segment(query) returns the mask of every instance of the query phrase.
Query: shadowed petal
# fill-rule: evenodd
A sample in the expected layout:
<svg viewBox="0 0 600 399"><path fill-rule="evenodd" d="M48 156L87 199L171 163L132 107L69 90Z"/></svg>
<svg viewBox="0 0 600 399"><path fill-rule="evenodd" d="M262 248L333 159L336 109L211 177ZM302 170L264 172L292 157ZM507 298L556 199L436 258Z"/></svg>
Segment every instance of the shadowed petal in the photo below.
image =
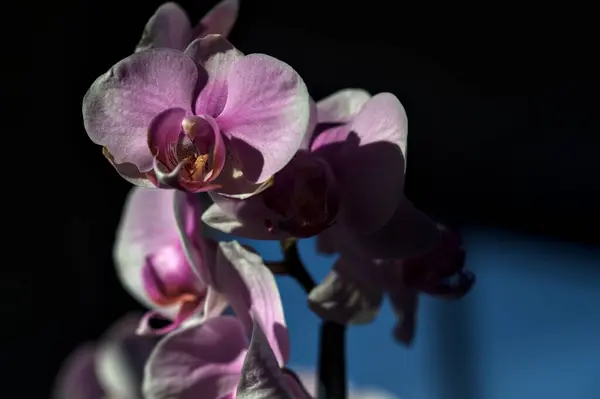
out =
<svg viewBox="0 0 600 399"><path fill-rule="evenodd" d="M207 114L213 117L217 117L222 111L226 104L228 93L228 86L227 77L231 67L235 61L243 57L243 54L238 50L221 35L210 35L203 38L194 40L187 48L185 52L208 72L208 80L196 100L195 107L195 113L198 115Z"/></svg>
<svg viewBox="0 0 600 399"><path fill-rule="evenodd" d="M133 314L124 317L115 323L108 332L104 334L97 351L96 370L102 384L111 397L136 399L141 397L141 382L146 361L157 342L157 338L135 335L141 316Z"/></svg>
<svg viewBox="0 0 600 399"><path fill-rule="evenodd" d="M356 256L341 256L325 279L309 293L309 307L323 319L334 321L340 324L365 324L371 322L377 315L383 299L384 288L379 276L379 268L367 258L360 258Z"/></svg>
<svg viewBox="0 0 600 399"><path fill-rule="evenodd" d="M375 231L383 226L393 215L403 191L406 147L407 121L404 109L396 97L388 93L382 93L373 97L363 106L350 125L350 136L356 136L359 145L345 145L339 156L332 165L340 182L340 187L344 201L340 214L344 223L359 231L367 233Z"/></svg>
<svg viewBox="0 0 600 399"><path fill-rule="evenodd" d="M284 167L298 150L308 128L310 116L309 96L306 86L298 73L285 63L269 56L260 54L253 54L241 58L231 66L227 80L228 87L227 102L225 108L216 120L226 136L232 139L232 144L236 149L245 175L250 181L263 182Z"/></svg>
<svg viewBox="0 0 600 399"><path fill-rule="evenodd" d="M418 305L418 296L415 291L405 286L397 285L394 290L389 292L389 295L392 307L398 318L393 331L394 338L399 342L405 345L411 345L413 341L415 333L417 309Z"/></svg>
<svg viewBox="0 0 600 399"><path fill-rule="evenodd" d="M372 234L361 234L350 232L346 238L349 244L360 248L367 254L374 258L382 259L397 260L426 253L440 243L440 235L436 223L425 214L414 206L405 196L401 200L393 216L383 228Z"/></svg>
<svg viewBox="0 0 600 399"><path fill-rule="evenodd" d="M215 6L204 16L195 30L197 34L207 35L212 34L219 34L223 36L228 36L236 21L239 9L239 0L223 0Z"/></svg>
<svg viewBox="0 0 600 399"><path fill-rule="evenodd" d="M249 334L253 329L253 317L260 321L266 338L280 365L284 365L289 357L289 342L282 305L275 279L270 271L264 264L262 258L258 255L241 246L237 241L231 242L220 242L216 267L217 273L216 288L226 295L232 308Z"/></svg>
<svg viewBox="0 0 600 399"><path fill-rule="evenodd" d="M244 361L236 396L237 399L291 399L294 398L286 385L287 381L282 372L276 356L264 332L259 319L254 319L254 325L250 345Z"/></svg>
<svg viewBox="0 0 600 399"><path fill-rule="evenodd" d="M170 48L180 50L184 50L186 46L190 41L192 32L190 23L186 13L178 4L171 2L162 4L148 21L145 27L142 37L135 50L137 52L153 48Z"/></svg>
<svg viewBox="0 0 600 399"><path fill-rule="evenodd" d="M56 384L53 391L52 399L104 399L105 393L100 384L95 371L95 358L96 348L91 343L78 348L64 361L58 374Z"/></svg>
<svg viewBox="0 0 600 399"><path fill-rule="evenodd" d="M136 166L130 163L125 163L119 164L115 163L112 156L106 147L102 147L102 152L105 157L122 177L127 181L134 185L144 187L154 187L156 186L149 177L148 173L144 173L140 172Z"/></svg>
<svg viewBox="0 0 600 399"><path fill-rule="evenodd" d="M170 108L182 108L190 112L198 76L197 65L186 55L178 51L161 48L136 53L119 62L94 82L84 97L82 110L85 128L92 142L104 146L112 154L114 162L119 164L127 162L135 165L141 173L152 169L153 159L147 144L147 131L152 120L161 112Z"/></svg>
<svg viewBox="0 0 600 399"><path fill-rule="evenodd" d="M148 129L148 146L152 154L160 163L166 167L169 171L177 167L180 162L177 156L177 147L182 128L182 122L186 115L186 110L181 108L170 108L157 115L151 122Z"/></svg>
<svg viewBox="0 0 600 399"><path fill-rule="evenodd" d="M203 214L202 218L204 223L213 228L228 234L248 238L260 240L274 240L279 238L269 231L259 217L252 221L244 221L222 210L220 206L213 204Z"/></svg>
<svg viewBox="0 0 600 399"><path fill-rule="evenodd" d="M247 338L238 320L229 316L222 316L208 319L200 324L196 323L169 334L159 342L147 363L143 383L143 391L146 399L165 399L176 398L180 399L221 398L235 391L238 383L247 346Z"/></svg>
<svg viewBox="0 0 600 399"><path fill-rule="evenodd" d="M346 123L351 122L352 118L359 112L362 107L371 97L369 93L362 89L347 88L334 93L318 102L316 106L318 114L318 123Z"/></svg>

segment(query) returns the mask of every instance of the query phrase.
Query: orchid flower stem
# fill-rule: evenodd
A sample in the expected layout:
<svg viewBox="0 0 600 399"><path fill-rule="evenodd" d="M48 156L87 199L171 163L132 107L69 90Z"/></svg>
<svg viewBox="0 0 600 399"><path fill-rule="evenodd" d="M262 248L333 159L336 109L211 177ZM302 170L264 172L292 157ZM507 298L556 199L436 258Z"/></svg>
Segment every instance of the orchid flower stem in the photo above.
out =
<svg viewBox="0 0 600 399"><path fill-rule="evenodd" d="M329 321L322 321L320 329L319 360L318 371L319 381L317 395L317 399L346 399L347 391L345 349L345 326ZM284 261L272 264L273 268L278 269L285 268L287 275L295 279L303 288L307 294L314 288L316 284L304 265L299 255L296 240L291 239L280 242L284 255Z"/></svg>

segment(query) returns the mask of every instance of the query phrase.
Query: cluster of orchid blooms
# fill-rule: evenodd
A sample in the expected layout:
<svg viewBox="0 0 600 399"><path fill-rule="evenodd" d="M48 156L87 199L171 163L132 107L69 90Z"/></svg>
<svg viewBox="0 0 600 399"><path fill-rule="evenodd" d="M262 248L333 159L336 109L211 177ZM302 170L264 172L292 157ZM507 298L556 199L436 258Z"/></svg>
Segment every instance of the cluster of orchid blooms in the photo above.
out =
<svg viewBox="0 0 600 399"><path fill-rule="evenodd" d="M93 83L83 101L84 126L89 136L122 177L135 185L128 198L117 234L114 254L118 275L126 289L151 311L141 317L129 315L115 325L97 345L82 347L69 359L59 377L56 397L72 399L263 398L312 398L315 389L306 386L307 375L299 376L285 367L289 359L290 347L281 300L272 271L257 253L235 241L216 241L203 235L203 224L234 236L286 242L316 236L319 252L340 254L328 276L308 293L309 307L323 319L346 325L367 323L374 319L386 293L399 319L393 335L401 343L410 343L414 334L417 297L420 292L447 298L461 298L473 285L474 275L464 270L464 251L457 234L434 222L413 206L403 193L407 144L407 114L398 99L390 93L372 95L360 89L345 89L315 103L298 73L284 62L263 54L244 55L226 39L238 15L238 1L226 0L216 6L193 28L183 10L173 2L162 5L150 20L134 53L120 61ZM169 320L165 327L153 328L155 318ZM351 397L385 397L370 393Z"/></svg>

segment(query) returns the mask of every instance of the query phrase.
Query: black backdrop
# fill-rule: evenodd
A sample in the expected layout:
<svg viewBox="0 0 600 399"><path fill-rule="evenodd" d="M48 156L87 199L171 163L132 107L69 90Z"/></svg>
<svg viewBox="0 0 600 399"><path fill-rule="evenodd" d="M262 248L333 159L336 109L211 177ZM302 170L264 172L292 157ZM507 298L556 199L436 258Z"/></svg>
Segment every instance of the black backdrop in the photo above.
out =
<svg viewBox="0 0 600 399"><path fill-rule="evenodd" d="M316 0L294 1L242 0L242 10L230 40L244 52L264 52L290 63L303 76L315 100L343 87L363 87L371 92L392 91L406 106L410 122L407 193L419 206L450 223L492 226L598 244L600 192L597 185L600 167L595 156L599 147L597 46L590 11L563 4L558 9L548 5L493 3L467 5L426 2ZM10 177L5 185L7 192L27 195L8 195L18 206L5 212L5 220L17 220L9 231L3 273L2 304L5 320L2 349L3 376L21 390L21 397L45 397L61 359L81 341L96 338L120 313L138 306L122 291L114 275L111 260L111 246L122 203L129 186L118 177L83 131L80 108L82 96L95 78L133 50L147 20L161 2L125 0L85 1L62 0L44 5L25 4L27 10L5 16L7 51L2 63L17 70L8 76L3 97L24 115L16 119L5 110L5 118L16 125L5 130L9 142L4 149L7 164L27 169L26 179ZM196 0L181 2L195 21L216 2ZM24 394L32 387L36 395ZM9 380L7 372L17 375Z"/></svg>

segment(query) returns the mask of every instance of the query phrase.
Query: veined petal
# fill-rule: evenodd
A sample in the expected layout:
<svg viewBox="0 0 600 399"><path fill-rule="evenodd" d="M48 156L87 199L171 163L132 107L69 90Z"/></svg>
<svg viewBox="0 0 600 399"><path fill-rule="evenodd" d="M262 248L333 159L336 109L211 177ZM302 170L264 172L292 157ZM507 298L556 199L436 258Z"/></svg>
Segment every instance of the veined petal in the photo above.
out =
<svg viewBox="0 0 600 399"><path fill-rule="evenodd" d="M182 128L182 122L186 115L186 110L182 108L170 108L157 115L151 122L148 129L148 147L153 156L170 171L178 166L180 162L177 152L178 143Z"/></svg>
<svg viewBox="0 0 600 399"><path fill-rule="evenodd" d="M310 113L309 95L305 84L297 72L284 62L263 54L251 54L240 59L231 66L227 78L228 91L226 105L217 120L224 134L231 139L230 144L235 150L240 159L244 174L251 181L260 183L268 179L286 165L299 148L309 125Z"/></svg>
<svg viewBox="0 0 600 399"><path fill-rule="evenodd" d="M300 150L307 150L310 148L310 144L314 134L318 121L318 113L317 106L314 100L309 97L309 112L310 112L308 128L300 146Z"/></svg>
<svg viewBox="0 0 600 399"><path fill-rule="evenodd" d="M276 356L264 331L259 316L252 321L254 321L252 336L249 348L245 358L241 374L240 382L237 388L236 399L293 399L292 394L287 386L287 381L281 369Z"/></svg>
<svg viewBox="0 0 600 399"><path fill-rule="evenodd" d="M219 34L223 36L228 36L236 21L238 16L239 6L239 0L223 0L211 9L202 19L199 24L195 29L197 35Z"/></svg>
<svg viewBox="0 0 600 399"><path fill-rule="evenodd" d="M215 287L226 295L231 307L245 327L248 333L255 331L253 318L257 320L262 327L269 345L281 366L285 364L289 358L289 338L286 327L282 304L274 277L270 271L265 265L261 257L245 248L235 241L219 243L219 250L217 254L217 277Z"/></svg>
<svg viewBox="0 0 600 399"><path fill-rule="evenodd" d="M239 381L242 366L247 349L247 339L242 327L236 318L227 315L208 319L201 323L196 323L167 335L159 342L147 363L143 383L143 391L146 399L175 399L222 398L234 392Z"/></svg>
<svg viewBox="0 0 600 399"><path fill-rule="evenodd" d="M126 290L146 307L152 308L156 307L148 296L144 288L142 276L142 269L148 256L154 253L157 249L177 243L179 239L177 225L173 211L175 190L162 190L138 187L134 187L130 192L126 200L121 220L117 230L115 244L113 253L118 275ZM173 313L173 308L169 308ZM167 309L162 309L168 313Z"/></svg>
<svg viewBox="0 0 600 399"><path fill-rule="evenodd" d="M96 347L91 344L87 344L78 348L64 361L58 374L54 389L53 388L52 399L104 399L105 393L99 382L95 369L95 365Z"/></svg>
<svg viewBox="0 0 600 399"><path fill-rule="evenodd" d="M372 97L367 91L362 89L348 88L336 92L321 100L317 103L318 123L346 123L351 122L354 116L356 116L365 103Z"/></svg>
<svg viewBox="0 0 600 399"><path fill-rule="evenodd" d="M142 37L135 50L137 52L153 48L170 48L178 50L184 50L187 45L191 40L191 25L186 13L178 4L171 2L167 2L158 7L154 15L148 21L145 27Z"/></svg>
<svg viewBox="0 0 600 399"><path fill-rule="evenodd" d="M93 142L107 148L117 164L128 162L136 166L140 172L147 172L152 168L153 158L148 147L146 137L150 122L161 112L170 108L182 108L191 112L192 102L198 80L198 69L193 60L179 51L161 48L144 51L133 54L114 65L108 72L98 78L92 85L84 97L82 109L85 129Z"/></svg>
<svg viewBox="0 0 600 399"><path fill-rule="evenodd" d="M242 58L243 54L238 50L222 36L214 34L193 41L187 48L185 52L200 65L203 66L207 73L207 81L196 100L195 107L195 112L197 115L206 114L216 118L222 111L227 101L228 95L228 86L227 77L233 64L238 60Z"/></svg>

